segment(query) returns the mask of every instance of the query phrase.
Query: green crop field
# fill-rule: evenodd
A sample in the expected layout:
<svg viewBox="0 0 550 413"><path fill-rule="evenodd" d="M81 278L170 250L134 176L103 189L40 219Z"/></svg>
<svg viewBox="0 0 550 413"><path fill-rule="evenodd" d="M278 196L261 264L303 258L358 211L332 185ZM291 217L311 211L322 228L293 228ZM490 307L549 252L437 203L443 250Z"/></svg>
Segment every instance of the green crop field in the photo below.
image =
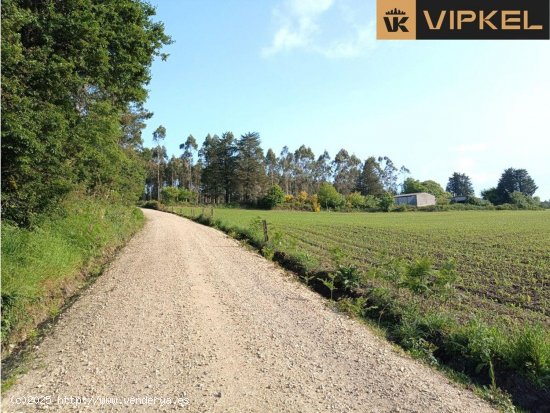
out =
<svg viewBox="0 0 550 413"><path fill-rule="evenodd" d="M397 259L411 262L423 258L431 258L436 268L449 260L454 261L459 278L456 284L459 299L445 304L455 309L461 318L476 315L484 319L506 318L510 321L540 321L549 327L550 289L550 214L545 211L464 211L423 213L341 213L327 212L317 213L286 211L263 211L219 208L214 210L214 218L222 228L251 228L258 219L267 220L270 236L277 236L278 244L276 248L289 254L309 257L315 270L332 270L331 249L340 247L362 271L368 271L388 264ZM200 215L202 208L188 208L179 209L185 216ZM208 207L205 211L206 217L212 212Z"/></svg>
<svg viewBox="0 0 550 413"><path fill-rule="evenodd" d="M385 328L388 336L416 355L438 364L443 363L482 381L519 373L536 386L550 387L550 213L546 211L464 211L442 212L366 213L270 211L190 207L172 207L172 212L218 227L236 238L245 239L261 249L263 254L297 270L302 280L321 293L336 300L340 309L372 320ZM264 241L263 220L267 221L269 241ZM516 388L505 389L517 394Z"/></svg>

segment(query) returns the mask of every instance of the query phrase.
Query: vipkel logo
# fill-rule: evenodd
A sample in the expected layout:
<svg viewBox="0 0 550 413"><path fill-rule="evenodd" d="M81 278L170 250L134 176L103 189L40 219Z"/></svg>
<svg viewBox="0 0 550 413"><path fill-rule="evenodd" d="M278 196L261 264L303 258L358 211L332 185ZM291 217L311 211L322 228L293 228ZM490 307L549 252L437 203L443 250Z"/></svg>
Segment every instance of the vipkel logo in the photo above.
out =
<svg viewBox="0 0 550 413"><path fill-rule="evenodd" d="M377 38L391 40L410 39L550 39L549 30L550 0L377 0Z"/></svg>

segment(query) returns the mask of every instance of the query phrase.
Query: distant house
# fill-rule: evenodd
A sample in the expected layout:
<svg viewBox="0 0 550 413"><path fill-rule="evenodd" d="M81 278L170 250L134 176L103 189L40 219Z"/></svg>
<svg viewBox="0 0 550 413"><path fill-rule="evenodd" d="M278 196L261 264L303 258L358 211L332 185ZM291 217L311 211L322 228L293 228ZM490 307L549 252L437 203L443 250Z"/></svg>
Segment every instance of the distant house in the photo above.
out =
<svg viewBox="0 0 550 413"><path fill-rule="evenodd" d="M470 197L464 196L455 196L451 198L451 203L467 203L469 198Z"/></svg>
<svg viewBox="0 0 550 413"><path fill-rule="evenodd" d="M394 200L396 205L407 205L420 207L434 205L436 204L436 199L434 195L427 193L423 192L421 193L415 193L398 195L394 196Z"/></svg>

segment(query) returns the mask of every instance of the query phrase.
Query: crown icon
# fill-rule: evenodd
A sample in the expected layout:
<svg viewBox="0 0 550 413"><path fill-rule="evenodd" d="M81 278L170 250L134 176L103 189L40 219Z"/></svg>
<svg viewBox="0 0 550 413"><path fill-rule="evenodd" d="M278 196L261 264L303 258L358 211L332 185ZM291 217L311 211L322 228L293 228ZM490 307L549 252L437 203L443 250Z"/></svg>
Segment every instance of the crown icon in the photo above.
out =
<svg viewBox="0 0 550 413"><path fill-rule="evenodd" d="M403 11L396 8L395 9L388 11L384 14L389 15L406 15L406 12Z"/></svg>

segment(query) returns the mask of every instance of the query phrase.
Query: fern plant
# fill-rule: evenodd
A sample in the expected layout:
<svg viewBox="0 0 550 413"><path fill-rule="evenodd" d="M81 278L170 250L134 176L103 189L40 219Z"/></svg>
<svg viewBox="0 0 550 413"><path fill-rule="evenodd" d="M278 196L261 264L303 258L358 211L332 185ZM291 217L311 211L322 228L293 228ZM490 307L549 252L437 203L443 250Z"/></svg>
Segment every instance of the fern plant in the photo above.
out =
<svg viewBox="0 0 550 413"><path fill-rule="evenodd" d="M330 299L333 300L333 296L334 292L336 289L335 281L336 277L336 274L332 273L327 274L328 279L323 279L322 282L330 291Z"/></svg>

